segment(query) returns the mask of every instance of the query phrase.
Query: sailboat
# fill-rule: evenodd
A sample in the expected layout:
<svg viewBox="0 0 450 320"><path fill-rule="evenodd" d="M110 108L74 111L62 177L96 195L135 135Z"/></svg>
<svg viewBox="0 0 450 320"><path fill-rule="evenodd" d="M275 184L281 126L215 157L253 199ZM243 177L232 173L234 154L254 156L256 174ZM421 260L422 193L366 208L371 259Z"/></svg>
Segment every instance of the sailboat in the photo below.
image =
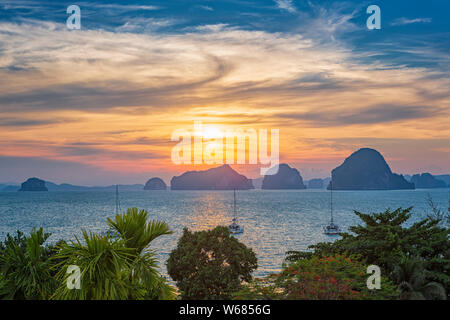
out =
<svg viewBox="0 0 450 320"><path fill-rule="evenodd" d="M234 188L234 213L233 217L232 222L229 226L229 230L231 234L240 234L244 232L244 228L240 226L237 222L237 218L236 199L236 191Z"/></svg>
<svg viewBox="0 0 450 320"><path fill-rule="evenodd" d="M330 201L331 205L331 217L330 224L324 227L324 233L327 235L337 235L340 233L340 229L338 225L334 224L333 213L333 189L332 178L330 182L331 197Z"/></svg>

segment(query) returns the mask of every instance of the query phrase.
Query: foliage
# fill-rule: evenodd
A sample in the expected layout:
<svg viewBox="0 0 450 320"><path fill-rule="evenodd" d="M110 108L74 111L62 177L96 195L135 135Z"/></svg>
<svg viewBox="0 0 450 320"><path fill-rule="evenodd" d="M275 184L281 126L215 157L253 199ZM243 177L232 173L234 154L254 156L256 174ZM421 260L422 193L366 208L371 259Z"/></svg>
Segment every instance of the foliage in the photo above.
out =
<svg viewBox="0 0 450 320"><path fill-rule="evenodd" d="M313 257L314 256L314 252L293 251L288 251L287 253L286 251L286 256L285 260L288 262L294 262L298 260L305 259L309 259Z"/></svg>
<svg viewBox="0 0 450 320"><path fill-rule="evenodd" d="M444 287L439 283L427 280L426 273L428 272L424 268L424 264L420 259L414 258L404 257L400 263L395 267L392 275L396 282L399 283L399 289L401 290L400 299L417 300L446 300L446 293Z"/></svg>
<svg viewBox="0 0 450 320"><path fill-rule="evenodd" d="M192 232L185 228L176 248L171 252L167 265L169 274L177 283L182 299L396 299L445 299L450 288L450 248L448 224L449 215L436 207L430 198L429 203L434 212L425 219L406 226L411 214L411 208L367 214L354 211L363 224L350 227L348 233L341 233L342 238L333 242L321 243L311 246L307 252L290 251L280 273L271 275L261 279L252 279L251 274L257 267L256 254L231 235L226 227L218 227L209 231ZM174 290L160 274L157 260L151 248L151 242L160 236L172 234L166 223L159 221L148 221L148 212L132 208L123 213L107 220L110 231L98 234L82 230L82 238L68 242L60 241L56 246L44 245L49 236L42 229L34 229L28 237L19 231L14 236L8 235L0 245L0 299L175 299ZM366 267L371 264L378 265L382 270L381 290L368 290L366 284ZM69 265L79 266L81 271L81 290L69 290L65 284L69 276L66 272Z"/></svg>
<svg viewBox="0 0 450 320"><path fill-rule="evenodd" d="M131 207L125 214L116 215L114 220L108 219L108 224L119 237L115 237L111 234L96 234L83 231L83 243L78 239L61 245L56 258L60 259L58 278L61 284L54 295L55 299L117 300L122 299L170 299L174 298L173 290L160 275L157 266L157 261L149 248L151 241L162 235L172 234L169 228L164 222L155 221L147 222L148 214L145 210L139 210ZM65 273L69 265L77 265L81 271L81 290L69 290L66 286L66 282L69 275Z"/></svg>
<svg viewBox="0 0 450 320"><path fill-rule="evenodd" d="M60 285L53 298L58 299L126 299L131 288L127 286L124 270L130 267L126 259L131 256L131 250L124 247L121 242L112 240L108 235L89 233L83 229L83 244L76 236L76 240L61 246L57 257L63 261L58 265L59 272L58 277ZM66 283L68 275L66 272L69 265L74 265L79 267L81 271L81 290L71 290L66 287Z"/></svg>
<svg viewBox="0 0 450 320"><path fill-rule="evenodd" d="M288 265L284 266L282 271L278 274L274 274L267 277L264 281L254 282L250 284L240 292L234 296L238 299L279 299L312 300L347 300L392 299L396 297L398 293L394 285L386 278L382 277L382 285L380 290L369 290L366 283L367 277L366 270L366 266L354 257L348 257L341 255L325 257L312 256L292 262Z"/></svg>
<svg viewBox="0 0 450 320"><path fill-rule="evenodd" d="M173 234L169 227L165 222L152 220L147 224L148 214L144 209L139 211L135 207L127 210L127 214L120 215L116 215L114 220L108 219L108 224L124 241L125 247L132 249L133 256L129 261L132 267L132 271L129 278L133 288L140 288L136 292L142 291L145 292L144 298L151 299L170 299L174 298L174 291L160 274L158 270L157 263L154 252L149 249L151 242L160 236ZM132 292L130 298L139 298Z"/></svg>
<svg viewBox="0 0 450 320"><path fill-rule="evenodd" d="M32 300L43 299L48 299L53 292L56 286L56 282L51 273L51 264L50 257L54 254L53 247L43 245L50 235L41 228L37 230L33 229L29 237L24 236L22 232L17 231L17 235L13 237L8 234L4 242L0 244L0 297L3 299L14 299L19 300L28 299Z"/></svg>
<svg viewBox="0 0 450 320"><path fill-rule="evenodd" d="M176 281L178 287L181 291L181 298L194 300L201 299L231 299L232 293L239 290L243 281L250 281L252 271L257 268L257 259L252 249L248 248L234 237L230 235L228 228L219 226L212 230L206 231L192 232L185 228L182 237L179 239L177 248L172 251L168 260L167 265L168 272L172 279Z"/></svg>
<svg viewBox="0 0 450 320"><path fill-rule="evenodd" d="M338 254L344 254L348 255L359 254L367 265L372 264L378 265L387 274L391 274L398 265L403 261L404 257L415 257L422 262L424 267L427 271L425 275L427 280L441 283L448 293L450 286L450 277L448 273L450 266L450 251L449 230L441 225L442 221L434 217L428 217L407 227L403 226L410 217L411 208L405 209L400 208L393 211L387 210L381 213L365 214L355 211L356 215L362 220L364 224L350 227L351 233L341 233L342 238L332 243L319 243L310 247L316 256L332 256ZM295 260L308 253L290 252L286 260L290 261Z"/></svg>
<svg viewBox="0 0 450 320"><path fill-rule="evenodd" d="M428 194L427 199L428 204L432 211L432 213L427 216L431 219L432 219L440 221L440 223L444 226L448 226L450 223L450 200L449 198L448 205L447 212L446 212L438 207L434 202L430 194Z"/></svg>

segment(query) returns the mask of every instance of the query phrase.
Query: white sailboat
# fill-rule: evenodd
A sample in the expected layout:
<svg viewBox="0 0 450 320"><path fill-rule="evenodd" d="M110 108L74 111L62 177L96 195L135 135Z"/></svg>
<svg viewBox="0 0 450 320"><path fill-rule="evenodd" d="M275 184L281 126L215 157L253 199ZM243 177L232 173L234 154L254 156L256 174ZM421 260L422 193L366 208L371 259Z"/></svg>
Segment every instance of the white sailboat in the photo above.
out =
<svg viewBox="0 0 450 320"><path fill-rule="evenodd" d="M331 202L330 200L331 206L331 217L330 224L324 227L324 233L327 235L337 235L340 233L340 229L338 225L334 224L333 213L333 189L332 178L330 182L331 198Z"/></svg>
<svg viewBox="0 0 450 320"><path fill-rule="evenodd" d="M244 232L244 228L239 225L237 221L237 217L236 200L236 191L234 188L234 213L233 217L232 222L229 226L229 230L231 234L240 234Z"/></svg>

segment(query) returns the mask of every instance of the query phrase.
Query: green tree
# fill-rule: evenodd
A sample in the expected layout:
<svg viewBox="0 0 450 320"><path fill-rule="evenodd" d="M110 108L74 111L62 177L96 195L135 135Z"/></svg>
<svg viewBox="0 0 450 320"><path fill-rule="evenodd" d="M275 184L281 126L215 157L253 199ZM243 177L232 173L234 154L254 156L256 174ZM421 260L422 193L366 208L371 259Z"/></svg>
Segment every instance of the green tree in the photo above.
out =
<svg viewBox="0 0 450 320"><path fill-rule="evenodd" d="M14 238L8 234L6 239L0 246L0 297L3 299L13 299L18 300L25 299L29 300L48 299L54 291L56 287L56 282L53 277L51 270L52 265L50 258L54 253L52 247L43 245L51 234L45 233L42 228L37 230L33 229L29 236L25 236L19 230Z"/></svg>
<svg viewBox="0 0 450 320"><path fill-rule="evenodd" d="M428 204L432 211L432 213L427 215L429 218L434 220L438 220L443 226L447 226L450 225L450 197L448 201L448 206L446 212L438 207L434 202L430 194L427 195L427 200Z"/></svg>
<svg viewBox="0 0 450 320"><path fill-rule="evenodd" d="M83 231L83 243L77 238L69 243L62 244L56 258L60 260L58 278L61 284L53 298L60 299L115 300L124 299L170 299L174 298L173 290L159 273L153 251L150 250L150 242L160 236L172 233L166 223L158 221L147 222L148 214L145 210L139 210L135 208L129 208L125 214L116 215L114 220L108 219L108 224L113 231L105 234L96 234ZM69 265L75 265L79 267L81 272L81 290L69 290L66 286L67 276L66 272Z"/></svg>
<svg viewBox="0 0 450 320"><path fill-rule="evenodd" d="M262 280L251 283L234 296L238 299L271 299L304 300L376 300L395 299L398 293L394 284L385 277L381 278L381 289L369 290L366 283L368 275L366 273L367 266L363 263L357 260L357 257L348 257L340 255L325 257L313 256L307 257L303 257L284 266L280 273L271 275Z"/></svg>
<svg viewBox="0 0 450 320"><path fill-rule="evenodd" d="M164 235L168 235L173 233L165 222L153 220L147 223L148 213L144 210L139 210L135 208L130 208L124 215L116 215L114 220L108 219L108 224L112 230L114 230L124 242L126 248L132 249L132 257L127 260L131 265L132 271L128 278L132 286L146 292L145 297L155 299L170 299L174 297L174 291L172 287L166 284L165 280L158 271L158 267L154 252L150 248L151 242L157 238ZM138 298L132 291L130 298Z"/></svg>
<svg viewBox="0 0 450 320"><path fill-rule="evenodd" d="M450 265L450 250L449 229L441 225L441 219L434 217L428 217L406 228L405 224L411 216L411 208L405 209L399 208L393 211L389 210L379 213L366 214L355 211L356 215L362 220L363 225L351 226L349 229L351 233L341 233L342 238L331 243L319 243L310 247L314 255L321 256L330 256L338 254L352 255L357 254L361 256L367 264L374 264L379 266L390 275L405 256L416 257L422 261L427 272L427 279L443 284L448 293L450 285L449 269ZM289 252L287 259L292 260L310 253Z"/></svg>
<svg viewBox="0 0 450 320"><path fill-rule="evenodd" d="M172 251L168 260L167 265L168 273L176 283L181 292L181 298L195 300L202 299L231 299L232 293L239 290L243 281L251 281L251 272L257 268L257 259L255 254L252 249L248 248L234 237L230 235L228 228L220 226L212 230L206 231L192 232L185 228L182 236L178 242L177 248Z"/></svg>
<svg viewBox="0 0 450 320"><path fill-rule="evenodd" d="M428 272L424 268L423 261L415 258L404 257L400 263L395 267L392 276L399 285L398 287L401 291L400 298L406 300L446 300L446 292L443 286L439 283L427 280L426 273Z"/></svg>

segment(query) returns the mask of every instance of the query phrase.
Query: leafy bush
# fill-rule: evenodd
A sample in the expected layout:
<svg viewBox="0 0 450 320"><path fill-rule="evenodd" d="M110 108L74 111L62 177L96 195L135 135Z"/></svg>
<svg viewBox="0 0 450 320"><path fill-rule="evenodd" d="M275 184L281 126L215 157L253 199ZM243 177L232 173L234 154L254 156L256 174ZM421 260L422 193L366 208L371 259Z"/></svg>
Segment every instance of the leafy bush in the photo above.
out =
<svg viewBox="0 0 450 320"><path fill-rule="evenodd" d="M30 236L25 236L19 230L14 237L8 234L4 242L0 242L0 298L5 299L159 299L175 299L174 290L160 274L154 254L150 249L150 244L155 238L172 233L164 222L156 221L147 222L148 215L147 211L131 208L125 213L116 216L114 220L108 219L108 224L112 231L105 234L89 233L83 230L83 237L80 241L76 236L74 241L67 242L63 241L58 242L56 246L43 246L50 234L44 233L42 228L31 232ZM75 265L79 267L81 272L81 290L68 290L66 283L69 276L66 272L69 265Z"/></svg>
<svg viewBox="0 0 450 320"><path fill-rule="evenodd" d="M29 237L25 236L19 230L14 238L8 234L4 242L0 244L0 295L1 299L30 300L48 299L54 291L56 287L56 282L51 271L52 264L50 258L55 253L52 247L43 245L50 235L41 228L37 230L33 229Z"/></svg>
<svg viewBox="0 0 450 320"><path fill-rule="evenodd" d="M342 238L332 243L320 243L308 247L314 252L288 252L287 261L293 261L306 255L325 256L334 256L338 254L351 255L358 254L367 265L372 264L379 265L392 280L396 280L393 274L394 270L400 265L405 258L413 257L421 262L425 271L425 281L441 283L448 293L450 289L450 278L449 274L450 262L450 244L448 228L441 226L442 219L429 217L413 224L409 227L403 226L411 216L411 208L405 209L399 208L393 211L387 210L381 213L366 214L355 211L356 215L363 221L364 225L352 226L349 229L351 233L341 233Z"/></svg>
<svg viewBox="0 0 450 320"><path fill-rule="evenodd" d="M307 300L346 300L375 299L379 300L388 299L394 299L398 294L396 288L386 277L382 277L381 282L381 289L377 290L369 290L366 283L368 275L366 273L367 266L359 261L354 257L348 257L341 255L325 257L312 256L292 262L288 265L284 266L282 271L278 274L271 275L261 281L254 282L250 284L240 292L234 296L238 299L284 299Z"/></svg>
<svg viewBox="0 0 450 320"><path fill-rule="evenodd" d="M446 292L442 284L432 281L427 279L427 271L424 267L424 263L420 259L405 257L394 269L392 276L395 281L399 284L400 294L400 299L405 300L446 300Z"/></svg>
<svg viewBox="0 0 450 320"><path fill-rule="evenodd" d="M120 300L125 299L174 299L173 289L166 282L157 269L157 261L149 246L155 238L172 233L166 223L158 221L147 222L148 214L145 210L139 210L135 208L129 208L126 213L117 215L114 220L108 219L108 224L113 232L105 234L96 234L83 231L83 242L78 239L61 245L56 258L60 259L58 278L61 285L55 293L54 299ZM66 287L66 281L69 275L65 273L69 265L77 265L81 271L81 290L71 290Z"/></svg>
<svg viewBox="0 0 450 320"><path fill-rule="evenodd" d="M167 265L168 272L172 279L176 281L178 287L181 291L181 298L194 300L201 299L231 299L232 293L239 290L243 281L250 281L252 271L257 268L257 259L252 249L248 248L231 235L227 227L216 227L215 229L208 231L191 232L185 228L182 237L179 239L177 248L171 252Z"/></svg>

